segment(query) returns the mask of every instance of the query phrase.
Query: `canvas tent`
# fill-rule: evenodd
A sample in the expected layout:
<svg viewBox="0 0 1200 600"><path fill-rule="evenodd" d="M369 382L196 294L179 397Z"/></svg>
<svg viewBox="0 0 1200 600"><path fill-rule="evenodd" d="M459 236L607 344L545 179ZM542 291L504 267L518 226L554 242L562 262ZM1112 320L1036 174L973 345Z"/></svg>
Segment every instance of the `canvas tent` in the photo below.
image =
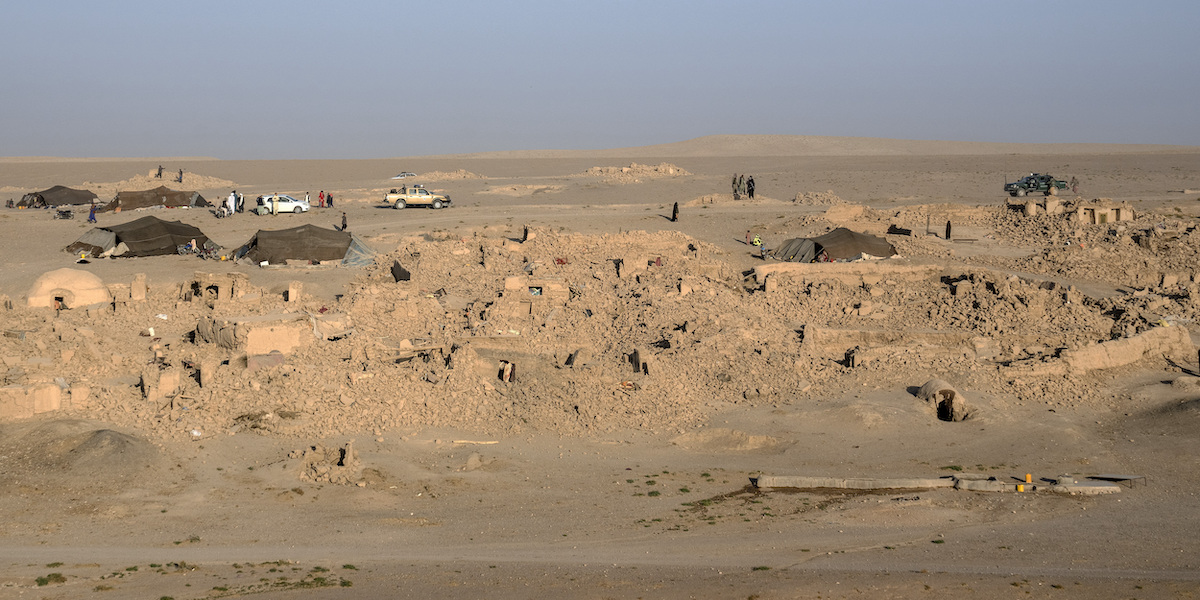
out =
<svg viewBox="0 0 1200 600"><path fill-rule="evenodd" d="M289 260L316 262L338 261L347 266L364 266L372 263L375 252L352 233L322 228L312 225L303 225L295 228L280 230L260 230L245 244L234 253L235 258L245 258L256 263L284 264Z"/></svg>
<svg viewBox="0 0 1200 600"><path fill-rule="evenodd" d="M48 206L81 205L89 205L97 200L97 195L87 190L79 190L57 185L45 190L25 194L16 206L21 207L31 207L40 197Z"/></svg>
<svg viewBox="0 0 1200 600"><path fill-rule="evenodd" d="M166 221L153 216L147 216L122 224L96 228L86 233L65 250L73 254L86 253L96 257L118 256L131 257L177 254L180 246L195 240L198 246L202 247L210 240L202 231L195 227L178 221Z"/></svg>
<svg viewBox="0 0 1200 600"><path fill-rule="evenodd" d="M810 238L797 238L786 240L777 248L768 252L768 256L779 260L805 263L823 259L831 261L850 260L865 255L881 257L896 255L895 248L883 238L863 233L855 232L845 228L838 228L821 236Z"/></svg>
<svg viewBox="0 0 1200 600"><path fill-rule="evenodd" d="M182 207L207 207L212 206L198 192L190 191L175 191L164 186L160 186L151 190L137 191L120 191L115 198L101 209L103 211L132 210L140 208L159 207L177 208Z"/></svg>

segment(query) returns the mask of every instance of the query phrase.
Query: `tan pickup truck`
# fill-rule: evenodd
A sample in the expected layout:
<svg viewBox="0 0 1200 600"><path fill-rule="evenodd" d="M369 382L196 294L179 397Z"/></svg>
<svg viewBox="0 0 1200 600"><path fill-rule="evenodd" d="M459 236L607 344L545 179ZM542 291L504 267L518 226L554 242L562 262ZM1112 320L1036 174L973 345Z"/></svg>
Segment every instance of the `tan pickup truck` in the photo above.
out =
<svg viewBox="0 0 1200 600"><path fill-rule="evenodd" d="M449 195L431 193L421 185L405 186L398 189L393 189L385 195L385 202L392 205L396 209L402 209L408 206L428 206L434 209L440 209L450 205L451 201Z"/></svg>

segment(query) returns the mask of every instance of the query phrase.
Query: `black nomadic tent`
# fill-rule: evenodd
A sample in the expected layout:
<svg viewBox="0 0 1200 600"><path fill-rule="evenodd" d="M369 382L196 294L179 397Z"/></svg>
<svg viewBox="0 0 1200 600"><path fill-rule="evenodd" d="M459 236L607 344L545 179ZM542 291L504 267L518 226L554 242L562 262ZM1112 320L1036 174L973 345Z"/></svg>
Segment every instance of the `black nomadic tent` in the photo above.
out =
<svg viewBox="0 0 1200 600"><path fill-rule="evenodd" d="M121 211L152 207L166 207L170 208L189 207L207 207L212 206L198 192L172 190L164 186L160 186L151 190L137 191L120 191L115 198L100 210L105 211Z"/></svg>
<svg viewBox="0 0 1200 600"><path fill-rule="evenodd" d="M111 256L133 257L178 254L178 246L186 245L194 239L198 247L203 247L210 240L199 228L177 221L165 221L153 216L146 216L123 224L94 228L64 250L73 254L86 253L94 257Z"/></svg>
<svg viewBox="0 0 1200 600"><path fill-rule="evenodd" d="M883 257L896 255L896 249L883 238L863 233L855 232L845 228L838 228L823 235L811 238L797 238L786 240L777 248L768 252L768 256L783 261L808 263L820 259L832 261L849 260L864 255Z"/></svg>
<svg viewBox="0 0 1200 600"><path fill-rule="evenodd" d="M322 228L312 225L303 225L294 228L282 230L260 230L234 253L236 259L246 258L257 263L282 264L289 260L297 260L313 262L340 261L347 266L363 266L372 262L374 251L351 233Z"/></svg>
<svg viewBox="0 0 1200 600"><path fill-rule="evenodd" d="M74 189L59 185L57 185L42 191L25 194L15 206L22 207L31 207L40 198L49 206L78 205L89 205L97 200L97 195L91 191Z"/></svg>

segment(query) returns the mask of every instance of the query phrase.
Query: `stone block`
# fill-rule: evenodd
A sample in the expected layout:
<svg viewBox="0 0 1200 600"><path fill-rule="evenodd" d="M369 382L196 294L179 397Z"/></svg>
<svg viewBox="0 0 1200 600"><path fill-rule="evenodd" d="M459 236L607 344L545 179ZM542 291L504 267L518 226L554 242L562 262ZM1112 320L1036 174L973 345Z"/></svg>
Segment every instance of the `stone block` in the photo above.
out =
<svg viewBox="0 0 1200 600"><path fill-rule="evenodd" d="M618 271L618 276L623 279L627 279L645 271L649 260L643 255L641 256L628 256L621 258Z"/></svg>
<svg viewBox="0 0 1200 600"><path fill-rule="evenodd" d="M313 333L313 326L308 316L301 314L271 314L221 319L210 317L201 318L196 329L198 339L229 349L243 351L250 355L263 355L275 351L287 354L313 343L316 339Z"/></svg>
<svg viewBox="0 0 1200 600"><path fill-rule="evenodd" d="M171 368L159 373L158 387L160 395L165 396L173 395L181 389L182 377L182 371L177 368Z"/></svg>
<svg viewBox="0 0 1200 600"><path fill-rule="evenodd" d="M269 353L261 355L247 355L247 369L252 372L264 369L269 369L274 367L284 365L286 358L284 354L278 351L273 351Z"/></svg>
<svg viewBox="0 0 1200 600"><path fill-rule="evenodd" d="M18 385L10 385L8 386L0 387L0 419L7 419L24 418L34 415L33 408L25 387Z"/></svg>
<svg viewBox="0 0 1200 600"><path fill-rule="evenodd" d="M214 359L205 359L200 362L199 371L199 383L202 388L208 388L215 384L217 379L220 362Z"/></svg>
<svg viewBox="0 0 1200 600"><path fill-rule="evenodd" d="M566 361L566 365L575 368L579 368L587 364L591 358L591 352L586 348L579 348L569 355Z"/></svg>
<svg viewBox="0 0 1200 600"><path fill-rule="evenodd" d="M35 414L59 410L62 404L62 389L57 383L41 383L31 387L28 392L29 402Z"/></svg>
<svg viewBox="0 0 1200 600"><path fill-rule="evenodd" d="M90 305L86 307L86 311L88 318L93 319L102 315L113 314L115 311L115 307L113 303L110 302L106 303L99 303Z"/></svg>
<svg viewBox="0 0 1200 600"><path fill-rule="evenodd" d="M143 273L137 273L133 279L130 288L130 300L133 302L141 302L146 300L147 292L147 276Z"/></svg>
<svg viewBox="0 0 1200 600"><path fill-rule="evenodd" d="M86 408L89 404L92 390L90 386L85 384L74 384L69 389L69 393L70 403L72 408Z"/></svg>

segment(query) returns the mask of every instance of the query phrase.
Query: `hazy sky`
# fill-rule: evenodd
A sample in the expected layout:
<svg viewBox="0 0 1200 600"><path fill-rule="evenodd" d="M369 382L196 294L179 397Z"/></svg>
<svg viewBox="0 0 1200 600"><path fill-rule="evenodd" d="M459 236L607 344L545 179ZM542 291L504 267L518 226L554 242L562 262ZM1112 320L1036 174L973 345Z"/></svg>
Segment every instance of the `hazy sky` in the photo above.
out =
<svg viewBox="0 0 1200 600"><path fill-rule="evenodd" d="M843 2L573 1L224 1L8 1L0 11L4 34L0 63L0 156L214 156L220 158L360 158L526 149L594 149L667 143L712 134L789 134L1012 142L1096 142L1200 145L1200 1L987 1L979 0Z"/></svg>

